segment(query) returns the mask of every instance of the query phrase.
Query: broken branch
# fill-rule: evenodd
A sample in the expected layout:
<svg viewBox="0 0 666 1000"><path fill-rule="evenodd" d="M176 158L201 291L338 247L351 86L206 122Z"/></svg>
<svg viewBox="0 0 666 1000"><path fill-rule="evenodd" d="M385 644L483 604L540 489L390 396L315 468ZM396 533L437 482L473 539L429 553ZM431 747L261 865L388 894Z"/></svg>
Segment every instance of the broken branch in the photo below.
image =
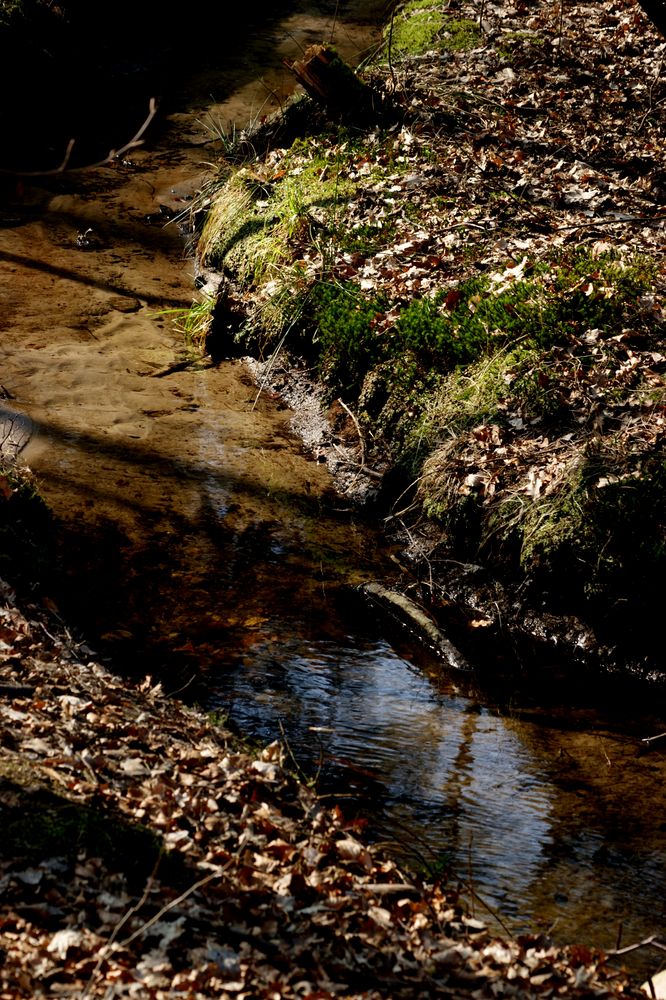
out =
<svg viewBox="0 0 666 1000"><path fill-rule="evenodd" d="M143 143L143 136L158 111L156 99L151 97L149 103L149 111L148 115L135 135L126 143L118 149L111 149L102 160L72 168L68 166L76 140L72 137L68 143L65 154L61 163L58 167L49 170L27 171L12 170L0 168L0 173L20 177L41 177L54 176L62 173L69 169L70 172L75 170L94 169L99 167L106 166L131 149L135 148Z"/></svg>

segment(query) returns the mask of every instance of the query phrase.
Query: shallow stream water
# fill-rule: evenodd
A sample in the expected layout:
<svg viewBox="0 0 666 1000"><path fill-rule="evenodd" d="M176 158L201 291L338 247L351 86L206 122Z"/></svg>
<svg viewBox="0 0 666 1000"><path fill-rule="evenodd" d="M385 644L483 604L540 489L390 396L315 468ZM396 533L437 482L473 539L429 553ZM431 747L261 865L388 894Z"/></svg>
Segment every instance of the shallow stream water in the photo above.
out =
<svg viewBox="0 0 666 1000"><path fill-rule="evenodd" d="M119 662L173 678L173 690L203 681L204 698L247 734L262 740L284 737L300 768L319 774L322 791L370 818L370 831L415 866L466 883L479 917L493 909L510 930L540 929L607 948L644 937L666 926L666 753L640 754L640 740L666 728L660 712L595 711L557 704L545 708L518 697L499 706L472 674L451 674L398 640L391 641L353 587L364 580L391 581L395 568L373 528L336 496L325 465L311 460L292 431L290 413L277 398L259 392L242 361L198 364L163 374L186 355L168 310L186 308L192 301L194 274L176 225L163 225L167 214L185 209L219 150L218 137L276 108L292 87L280 64L305 44L331 37L349 58L371 42L381 3L302 4L290 15L253 25L219 52L219 62L183 76L147 145L112 167L27 181L0 207L0 384L0 418L60 521L60 553L72 603L91 636ZM659 965L655 955L642 951L633 960L645 972Z"/></svg>

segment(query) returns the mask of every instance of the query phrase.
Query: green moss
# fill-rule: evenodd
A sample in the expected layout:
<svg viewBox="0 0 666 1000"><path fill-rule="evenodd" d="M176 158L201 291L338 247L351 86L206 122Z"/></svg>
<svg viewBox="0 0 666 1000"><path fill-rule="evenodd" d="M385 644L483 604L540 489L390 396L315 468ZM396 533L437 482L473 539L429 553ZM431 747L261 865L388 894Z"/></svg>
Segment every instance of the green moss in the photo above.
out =
<svg viewBox="0 0 666 1000"><path fill-rule="evenodd" d="M431 50L439 48L439 40L445 21L440 5L413 0L397 12L393 25L392 44L393 48L397 53L407 55L419 55Z"/></svg>
<svg viewBox="0 0 666 1000"><path fill-rule="evenodd" d="M666 508L666 457L663 446L652 449L638 460L610 442L590 444L560 485L546 497L531 504L522 520L521 562L527 570L546 564L551 568L561 566L578 567L579 575L588 594L634 592L648 598L656 580L661 578L666 568L666 536L663 513Z"/></svg>
<svg viewBox="0 0 666 1000"><path fill-rule="evenodd" d="M457 19L447 18L445 22L445 33L443 41L443 47L453 51L467 51L481 44L481 34L478 26L475 22L468 19Z"/></svg>
<svg viewBox="0 0 666 1000"><path fill-rule="evenodd" d="M476 277L439 292L433 299L412 300L399 314L392 339L394 354L410 350L422 355L443 371L474 362L490 350L520 342L538 349L547 349L591 329L598 330L602 338L619 332L628 313L650 284L652 274L650 262L640 260L626 266L611 257L594 259L584 252L550 262L538 262L524 268L519 277L508 268L506 276Z"/></svg>
<svg viewBox="0 0 666 1000"><path fill-rule="evenodd" d="M398 9L393 23L392 46L397 53L405 55L418 55L434 50L466 51L478 45L481 37L477 24L469 19L458 19L449 17L444 14L442 5L431 0L411 0Z"/></svg>
<svg viewBox="0 0 666 1000"><path fill-rule="evenodd" d="M357 394L368 370L381 359L384 347L374 330L375 318L385 310L386 303L378 299L367 299L354 284L349 283L341 285L320 284L316 287L311 297L306 316L306 325L314 324L318 346L320 376L337 391L341 389L346 393Z"/></svg>

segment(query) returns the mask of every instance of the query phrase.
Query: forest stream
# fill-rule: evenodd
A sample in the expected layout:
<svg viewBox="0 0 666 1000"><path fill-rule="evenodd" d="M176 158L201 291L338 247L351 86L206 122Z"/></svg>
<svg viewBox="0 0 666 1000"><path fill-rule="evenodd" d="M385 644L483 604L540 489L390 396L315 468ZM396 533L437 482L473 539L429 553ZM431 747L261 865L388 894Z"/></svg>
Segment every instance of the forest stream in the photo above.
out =
<svg viewBox="0 0 666 1000"><path fill-rule="evenodd" d="M314 41L331 38L349 60L372 45L383 4L358 0L317 15L315 3L270 22L251 25L218 56L222 67L187 73L145 144L114 165L25 180L0 235L2 437L13 440L58 521L58 555L68 586L62 614L85 626L88 641L118 663L173 679L172 691L196 686L197 696L253 740L284 739L298 766L352 812L369 817L369 833L416 867L471 884L478 917L489 918L488 906L511 931L550 930L557 939L610 948L656 933L666 920L666 756L661 750L640 754L641 738L654 735L657 719L624 711L494 702L471 673L450 672L407 641L391 641L354 587L366 580L389 581L395 574L390 552L373 525L336 494L326 463L314 460L292 429L292 413L277 397L260 391L243 360L192 359L172 319L192 303L195 273L177 222L220 153L220 134L274 111L293 85L281 62ZM654 956L638 951L634 968L653 970Z"/></svg>

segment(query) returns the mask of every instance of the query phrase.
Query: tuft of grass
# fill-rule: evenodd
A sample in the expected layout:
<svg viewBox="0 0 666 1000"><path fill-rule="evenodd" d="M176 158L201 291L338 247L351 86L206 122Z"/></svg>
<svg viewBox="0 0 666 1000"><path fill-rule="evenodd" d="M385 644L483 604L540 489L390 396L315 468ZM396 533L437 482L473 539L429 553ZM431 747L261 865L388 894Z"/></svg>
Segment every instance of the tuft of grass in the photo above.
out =
<svg viewBox="0 0 666 1000"><path fill-rule="evenodd" d="M356 188L347 168L356 151L342 143L335 159L322 157L315 140L301 139L296 141L275 170L265 163L258 169L241 168L230 177L214 197L199 240L198 252L207 265L230 275L242 286L260 290L253 315L240 333L241 337L262 354L273 347L300 316L315 276L303 260L304 253L320 260L320 276L326 269L327 246L331 244L337 229L337 215Z"/></svg>
<svg viewBox="0 0 666 1000"><path fill-rule="evenodd" d="M186 347L192 351L201 352L205 347L207 338L211 327L216 301L216 297L200 293L200 298L187 308L176 308L163 310L155 315L170 316L176 329L183 337Z"/></svg>

